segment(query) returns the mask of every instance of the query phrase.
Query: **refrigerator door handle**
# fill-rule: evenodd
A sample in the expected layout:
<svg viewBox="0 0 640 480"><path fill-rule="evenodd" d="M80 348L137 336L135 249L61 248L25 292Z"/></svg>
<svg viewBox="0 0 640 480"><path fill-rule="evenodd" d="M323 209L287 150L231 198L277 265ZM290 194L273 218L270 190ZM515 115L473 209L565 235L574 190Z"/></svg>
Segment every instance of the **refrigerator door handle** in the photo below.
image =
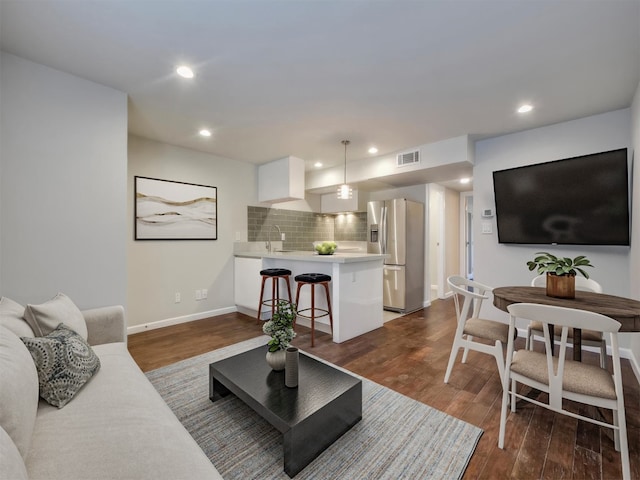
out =
<svg viewBox="0 0 640 480"><path fill-rule="evenodd" d="M381 250L383 254L387 254L387 207L383 205L382 209L381 220L380 230L381 229L380 237Z"/></svg>

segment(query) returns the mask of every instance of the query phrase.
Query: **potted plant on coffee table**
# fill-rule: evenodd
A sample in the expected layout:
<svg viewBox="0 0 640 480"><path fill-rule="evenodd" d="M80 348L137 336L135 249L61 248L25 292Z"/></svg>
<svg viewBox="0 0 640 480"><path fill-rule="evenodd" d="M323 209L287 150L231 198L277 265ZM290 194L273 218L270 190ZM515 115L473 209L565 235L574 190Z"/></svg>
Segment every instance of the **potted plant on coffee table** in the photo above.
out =
<svg viewBox="0 0 640 480"><path fill-rule="evenodd" d="M263 324L263 332L272 337L268 343L268 350L266 357L267 362L273 370L279 371L284 369L286 352L285 352L291 341L296 335L293 326L296 316L296 312L295 305L291 302L280 300L277 304L272 318Z"/></svg>
<svg viewBox="0 0 640 480"><path fill-rule="evenodd" d="M584 269L584 267L593 267L589 260L583 254L574 258L566 257L559 257L547 252L537 252L535 257L532 261L528 261L527 265L530 271L537 269L537 273L541 275L546 273L546 287L548 296L560 298L575 298L575 277L578 273L588 279L589 275Z"/></svg>

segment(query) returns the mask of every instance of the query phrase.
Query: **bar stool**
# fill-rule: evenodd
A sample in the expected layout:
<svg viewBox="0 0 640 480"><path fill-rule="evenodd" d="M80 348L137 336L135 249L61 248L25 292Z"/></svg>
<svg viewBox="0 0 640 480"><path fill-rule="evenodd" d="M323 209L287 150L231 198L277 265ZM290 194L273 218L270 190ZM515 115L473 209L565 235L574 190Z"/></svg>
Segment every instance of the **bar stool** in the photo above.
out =
<svg viewBox="0 0 640 480"><path fill-rule="evenodd" d="M319 273L306 273L295 276L295 280L297 283L297 290L295 303L297 310L296 312L298 316L311 319L311 347L314 347L314 341L315 319L328 315L330 320L331 332L333 332L333 323L330 296L328 284L333 279L330 275ZM299 304L300 288L305 285L311 285L311 308L299 309ZM319 308L315 306L315 285L323 285L325 290L327 303L327 309ZM310 311L310 315L300 313ZM322 313L316 316L316 312Z"/></svg>
<svg viewBox="0 0 640 480"><path fill-rule="evenodd" d="M282 268L270 268L259 271L262 277L261 289L256 323L260 323L262 310L263 305L271 307L272 318L277 304L280 300L279 289L279 281L281 278L285 280L287 285L287 290L290 304L292 299L290 284L290 275L292 274L291 270ZM263 300L266 279L271 279L272 283L272 294L271 299Z"/></svg>

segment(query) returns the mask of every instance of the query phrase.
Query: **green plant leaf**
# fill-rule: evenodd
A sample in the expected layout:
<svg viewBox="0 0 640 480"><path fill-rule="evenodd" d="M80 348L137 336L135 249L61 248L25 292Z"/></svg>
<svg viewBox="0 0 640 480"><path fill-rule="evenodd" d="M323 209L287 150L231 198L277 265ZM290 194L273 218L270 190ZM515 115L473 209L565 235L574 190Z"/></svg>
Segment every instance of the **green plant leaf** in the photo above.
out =
<svg viewBox="0 0 640 480"><path fill-rule="evenodd" d="M585 278L589 279L589 276L587 272L582 269L578 267L576 267L576 270L582 274Z"/></svg>
<svg viewBox="0 0 640 480"><path fill-rule="evenodd" d="M579 255L572 259L568 257L558 257L548 252L536 252L536 256L533 261L528 261L527 264L529 271L537 270L538 274L549 273L557 275L576 275L579 273L587 278L589 278L587 273L582 269L577 267L594 267L584 255Z"/></svg>

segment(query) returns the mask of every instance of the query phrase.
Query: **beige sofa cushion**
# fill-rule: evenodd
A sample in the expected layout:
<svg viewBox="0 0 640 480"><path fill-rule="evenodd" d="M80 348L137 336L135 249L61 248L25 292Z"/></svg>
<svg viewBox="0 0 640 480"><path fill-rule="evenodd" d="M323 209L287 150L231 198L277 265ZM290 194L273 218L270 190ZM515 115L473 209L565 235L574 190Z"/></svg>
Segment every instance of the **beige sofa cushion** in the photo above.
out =
<svg viewBox="0 0 640 480"><path fill-rule="evenodd" d="M179 421L132 359L124 343L108 343L93 347L101 362L101 368L75 399L60 410L44 402L40 403L33 439L32 454L25 460L30 480L108 479L211 480L222 478L198 445Z"/></svg>
<svg viewBox="0 0 640 480"><path fill-rule="evenodd" d="M54 298L40 305L34 305L28 304L25 310L25 317L24 317L33 330L36 336L44 336L51 332L62 322L77 333L86 341L88 337L88 333L86 323L82 313L69 297L62 293L58 293Z"/></svg>
<svg viewBox="0 0 640 480"><path fill-rule="evenodd" d="M25 345L12 331L0 325L0 425L12 439L24 459L26 459L30 449L38 404L38 378L36 369L31 356Z"/></svg>
<svg viewBox="0 0 640 480"><path fill-rule="evenodd" d="M16 446L13 442L11 438L4 429L0 427L0 478L10 480L27 480L28 478L26 468L22 457Z"/></svg>
<svg viewBox="0 0 640 480"><path fill-rule="evenodd" d="M25 307L6 297L2 297L0 300L0 325L3 325L12 331L19 337L34 337L34 332L24 318Z"/></svg>

